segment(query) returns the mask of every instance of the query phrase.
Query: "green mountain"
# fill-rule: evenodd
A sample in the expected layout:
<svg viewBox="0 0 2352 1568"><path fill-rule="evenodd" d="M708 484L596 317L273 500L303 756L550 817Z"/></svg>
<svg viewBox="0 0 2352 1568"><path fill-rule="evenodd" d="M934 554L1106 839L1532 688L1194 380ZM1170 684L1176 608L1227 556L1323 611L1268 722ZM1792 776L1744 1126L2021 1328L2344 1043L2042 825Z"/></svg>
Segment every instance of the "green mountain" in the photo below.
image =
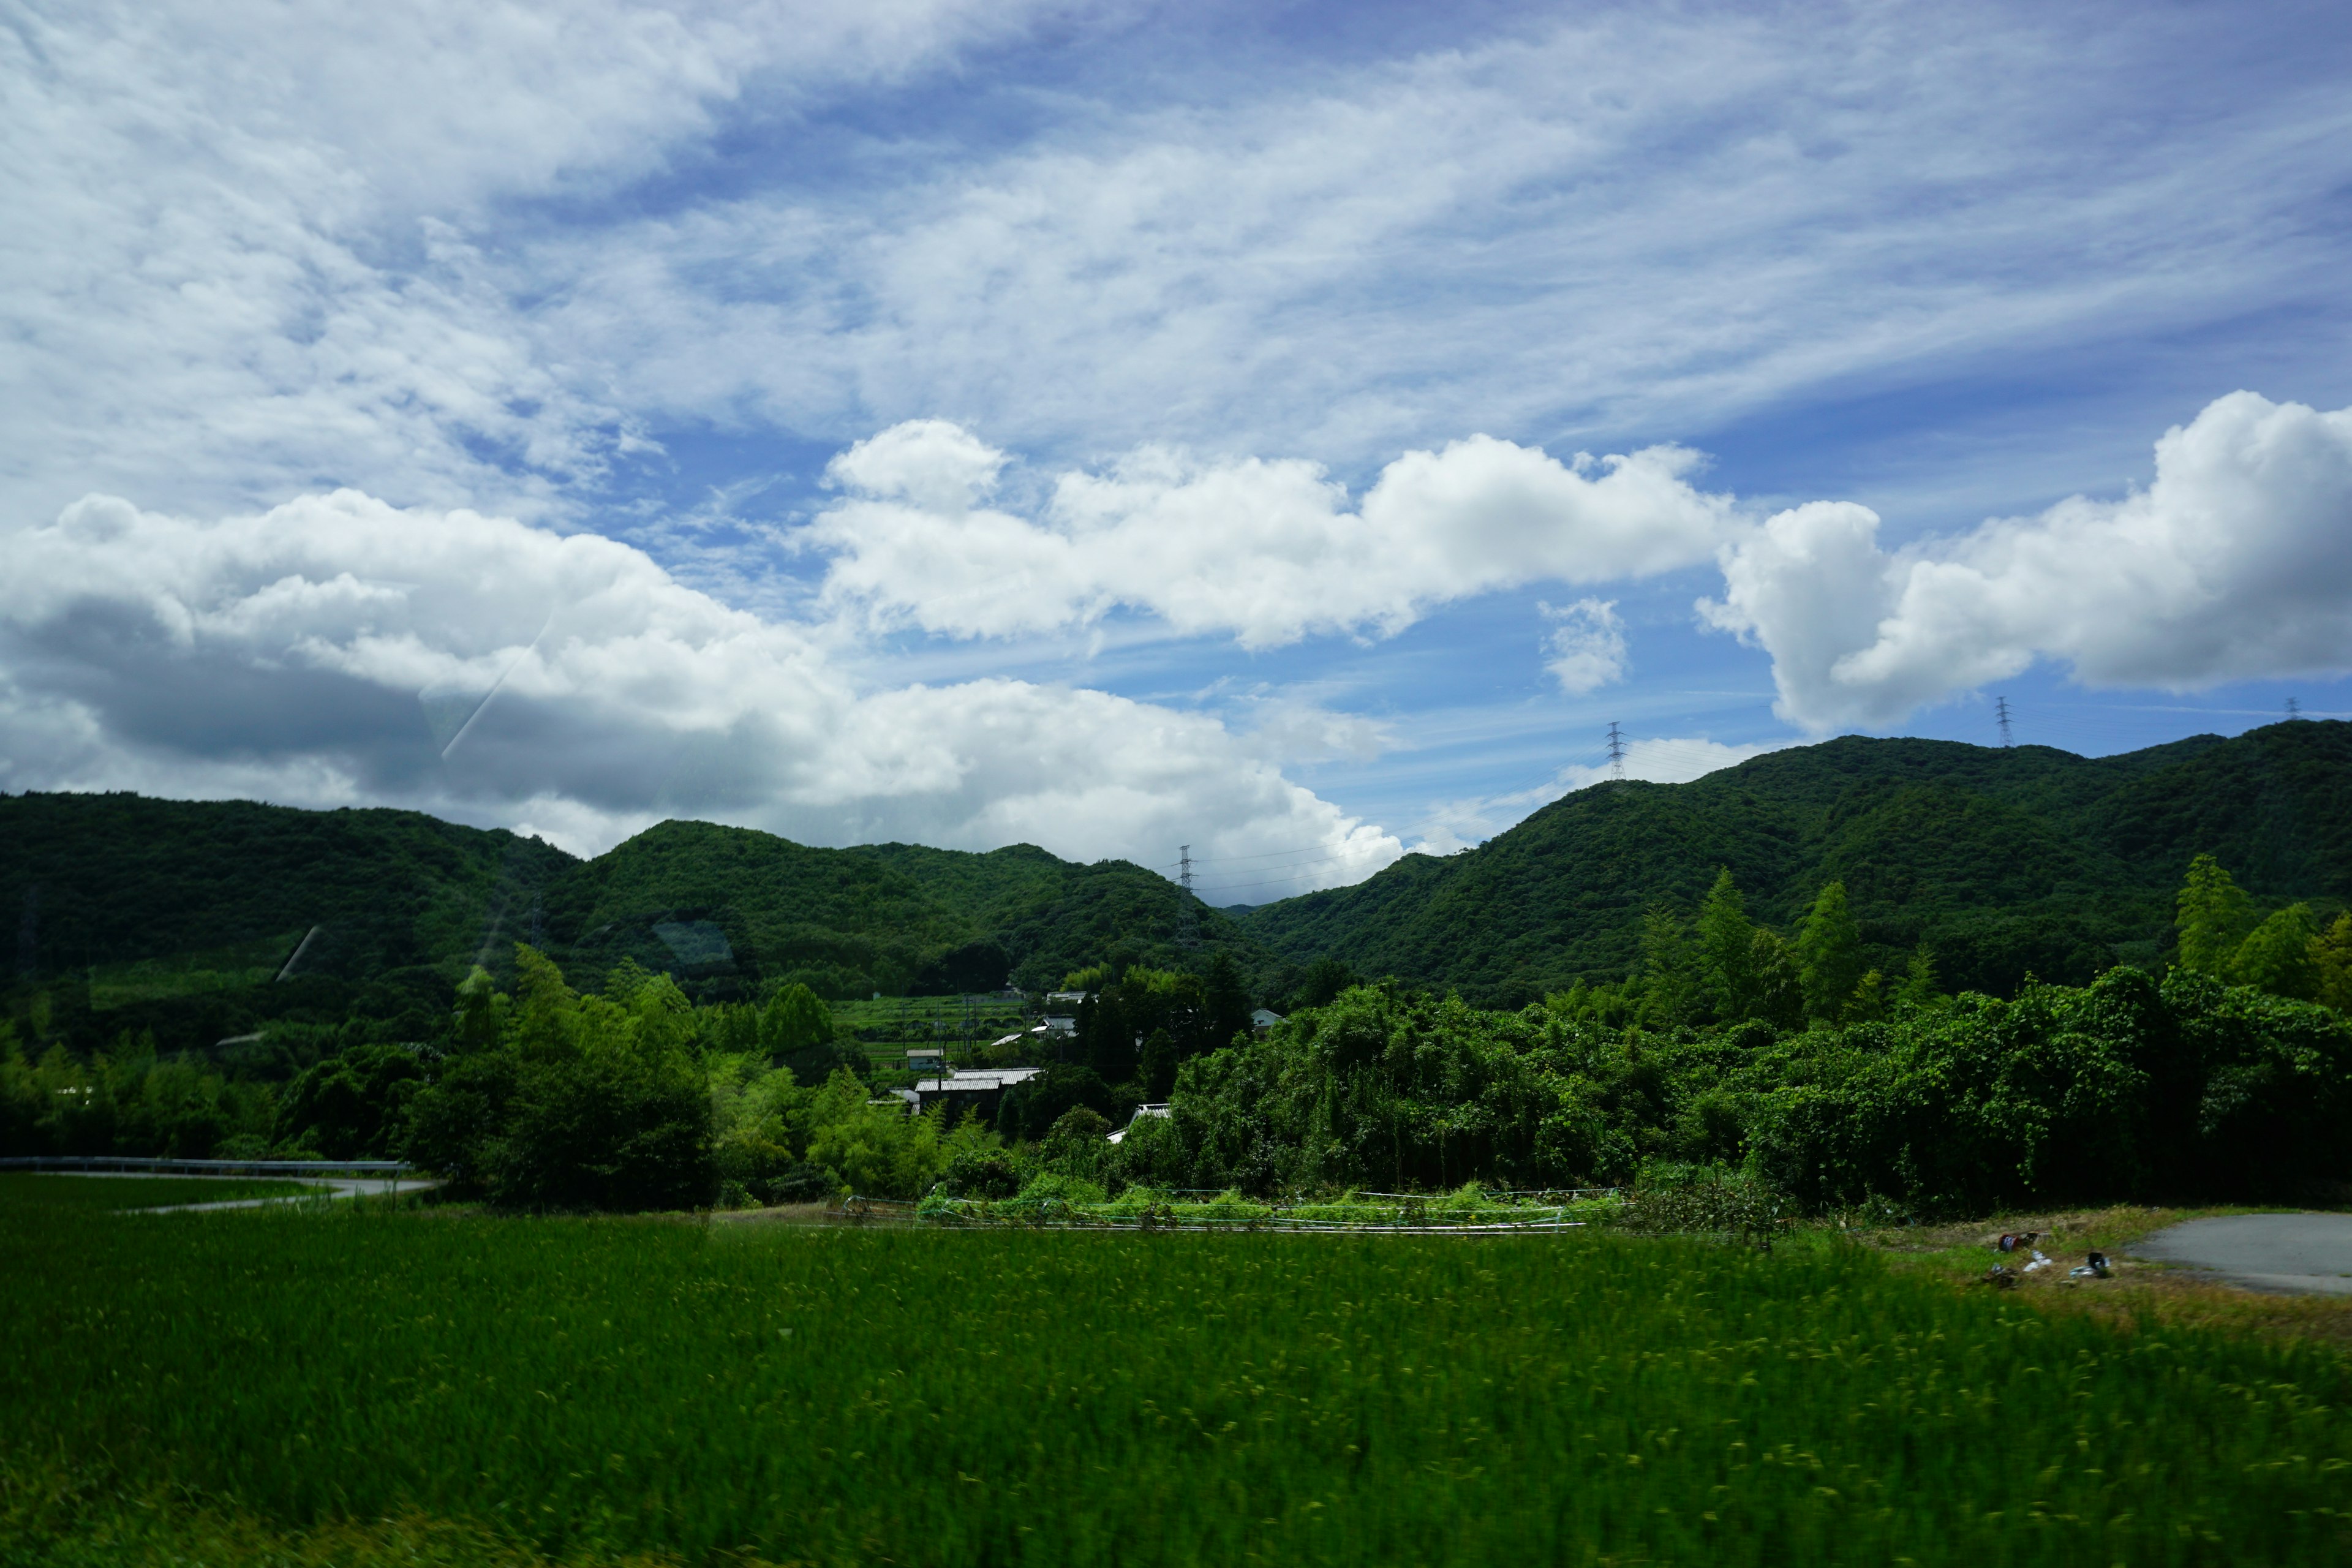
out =
<svg viewBox="0 0 2352 1568"><path fill-rule="evenodd" d="M2053 980L2084 981L2118 961L2153 962L2169 943L2172 899L2190 858L2210 850L2259 899L2335 908L2352 899L2352 723L2296 721L2227 740L2208 736L2097 760L2042 747L1992 749L1931 741L1845 738L1769 754L1685 784L1613 782L1572 793L1473 851L1444 858L1412 855L1360 885L1263 905L1240 919L1242 931L1295 963L1335 955L1360 972L1459 990L1471 1002L1508 1005L1585 979L1621 979L1633 964L1643 911L1661 902L1688 915L1721 868L1731 870L1759 919L1790 926L1825 881L1843 879L1875 963L1895 971L1917 942L1931 945L1946 984L2007 994L2030 972Z"/></svg>
<svg viewBox="0 0 2352 1568"><path fill-rule="evenodd" d="M1026 989L1050 988L1070 971L1115 954L1132 962L1177 963L1188 955L1229 950L1249 969L1264 968L1267 955L1238 933L1230 917L1202 906L1164 878L1122 860L1076 865L1024 844L980 854L898 844L822 850L753 830L675 821L662 824L572 870L551 889L546 907L552 950L593 974L626 957L696 978L734 971L749 977L803 980L827 995L856 996L873 990L935 994L999 989L1011 977Z"/></svg>
<svg viewBox="0 0 2352 1568"><path fill-rule="evenodd" d="M534 942L590 985L625 959L673 973L698 997L746 997L791 978L834 996L1052 986L1068 971L1108 959L1191 966L1222 950L1277 1005L1301 968L1322 956L1500 1005L1629 970L1643 911L1661 900L1688 913L1721 867L1733 871L1758 918L1788 927L1827 879L1843 879L1875 962L1892 970L1924 939L1948 984L2009 993L2026 973L2083 981L2117 961L2154 962L2168 944L2172 897L2189 858L2209 849L2261 900L2310 900L2325 912L2352 900L2352 724L2304 721L2094 760L2053 750L1851 738L1777 752L1687 784L1607 784L1569 795L1476 850L1446 858L1411 856L1360 885L1233 912L1205 908L1160 875L1120 860L1078 866L1026 845L977 854L897 844L822 850L753 830L667 821L585 862L541 842L393 810L307 811L239 802L184 803L120 795L0 795L0 910L17 915L16 1002L58 1015L36 1032L91 1043L151 1027L166 1048L211 1045L281 1018L336 1028L359 1016L413 1038L446 1016L451 986L478 961L503 969L518 939Z"/></svg>
<svg viewBox="0 0 2352 1568"><path fill-rule="evenodd" d="M705 1000L754 996L771 982L798 978L834 996L993 990L1012 976L1034 990L1105 956L1174 964L1226 950L1256 973L1273 962L1224 915L1203 908L1162 877L1122 861L1077 866L1025 845L978 855L898 844L820 850L753 830L668 821L587 862L539 841L394 810L308 811L242 802L185 803L122 795L0 795L0 909L17 914L17 990L58 1017L37 1031L95 1044L124 1030L153 1029L165 1049L210 1046L279 1018L338 1026L347 1016L392 1021L415 1038L447 1012L451 989L477 962L504 972L517 940L533 942L589 985L626 958L671 973Z"/></svg>

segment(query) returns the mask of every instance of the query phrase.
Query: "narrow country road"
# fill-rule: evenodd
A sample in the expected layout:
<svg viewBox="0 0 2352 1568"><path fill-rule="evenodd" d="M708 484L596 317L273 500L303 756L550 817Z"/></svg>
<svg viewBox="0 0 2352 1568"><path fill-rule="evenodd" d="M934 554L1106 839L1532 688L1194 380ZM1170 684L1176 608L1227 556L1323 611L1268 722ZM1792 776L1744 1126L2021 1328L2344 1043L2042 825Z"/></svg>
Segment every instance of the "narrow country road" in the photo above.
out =
<svg viewBox="0 0 2352 1568"><path fill-rule="evenodd" d="M399 1195L429 1190L442 1184L438 1180L382 1177L300 1176L288 1178L317 1190L305 1194L146 1206L117 1212L151 1214L205 1212L254 1207L300 1201L312 1197L341 1199L362 1195ZM98 1180L148 1177L150 1173L117 1172L48 1172L42 1174L68 1179ZM252 1177L173 1173L170 1179L186 1181L250 1182Z"/></svg>
<svg viewBox="0 0 2352 1568"><path fill-rule="evenodd" d="M2199 1219L2169 1226L2128 1248L2134 1257L2196 1266L2247 1289L2273 1292L2352 1295L2352 1215L2315 1213L2251 1215Z"/></svg>

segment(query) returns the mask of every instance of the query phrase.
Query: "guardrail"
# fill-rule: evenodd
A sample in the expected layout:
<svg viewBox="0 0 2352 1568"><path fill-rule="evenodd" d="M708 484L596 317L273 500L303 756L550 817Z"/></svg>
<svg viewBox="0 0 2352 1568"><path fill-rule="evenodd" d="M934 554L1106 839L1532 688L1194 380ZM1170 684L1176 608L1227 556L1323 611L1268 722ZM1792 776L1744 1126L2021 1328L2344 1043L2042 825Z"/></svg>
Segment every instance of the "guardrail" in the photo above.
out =
<svg viewBox="0 0 2352 1568"><path fill-rule="evenodd" d="M400 1161L341 1161L193 1159L148 1159L100 1156L0 1156L0 1170L113 1172L226 1175L402 1176L416 1173L417 1167Z"/></svg>

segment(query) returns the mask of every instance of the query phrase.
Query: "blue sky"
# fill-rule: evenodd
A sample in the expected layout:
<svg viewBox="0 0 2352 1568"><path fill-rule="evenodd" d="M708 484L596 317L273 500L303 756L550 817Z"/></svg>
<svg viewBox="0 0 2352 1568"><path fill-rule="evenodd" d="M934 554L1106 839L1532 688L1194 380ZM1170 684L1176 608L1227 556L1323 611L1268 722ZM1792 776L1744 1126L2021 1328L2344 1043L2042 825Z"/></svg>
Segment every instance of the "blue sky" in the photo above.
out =
<svg viewBox="0 0 2352 1568"><path fill-rule="evenodd" d="M410 805L597 850L668 814L744 822L822 844L884 837L1165 862L1192 842L1212 897L1243 902L1365 876L1406 848L1467 845L1603 771L1613 721L1641 775L1681 779L1763 749L1849 731L1995 741L1992 699L2010 700L2018 739L2098 754L2352 702L2352 32L2329 7L1073 5L530 5L469 3L361 16L330 5L16 5L0 31L14 237L0 246L0 785Z"/></svg>

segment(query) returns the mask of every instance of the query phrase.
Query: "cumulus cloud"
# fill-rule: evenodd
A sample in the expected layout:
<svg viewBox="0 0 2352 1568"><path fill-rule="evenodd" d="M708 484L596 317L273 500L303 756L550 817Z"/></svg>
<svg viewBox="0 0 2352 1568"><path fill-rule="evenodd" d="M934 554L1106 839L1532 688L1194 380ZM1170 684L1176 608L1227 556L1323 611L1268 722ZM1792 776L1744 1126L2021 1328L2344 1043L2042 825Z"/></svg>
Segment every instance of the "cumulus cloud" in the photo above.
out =
<svg viewBox="0 0 2352 1568"><path fill-rule="evenodd" d="M1546 666L1566 693L1580 696L1623 679L1627 668L1628 649L1622 621L1615 612L1614 602L1588 597L1560 610L1544 605L1543 613L1560 624L1546 639L1545 649L1550 656Z"/></svg>
<svg viewBox="0 0 2352 1568"><path fill-rule="evenodd" d="M1396 633L1435 605L1539 579L1578 584L1638 577L1705 560L1730 526L1730 501L1690 484L1697 456L1675 446L1563 463L1538 449L1478 435L1392 460L1356 507L1318 465L1293 458L1200 463L1166 448L1144 448L1103 472L1062 472L1034 519L982 505L1006 459L956 424L929 419L897 426L835 459L827 477L851 493L799 532L800 542L830 556L824 591L835 605L861 606L875 621L957 637L1002 637L1089 623L1122 608L1155 616L1178 634L1231 633L1245 648L1279 647L1317 632Z"/></svg>
<svg viewBox="0 0 2352 1568"><path fill-rule="evenodd" d="M2117 501L2074 497L2034 517L1991 520L1968 534L1885 552L1877 543L1878 516L1852 503L1815 503L1781 512L1720 551L1725 595L1699 605L1707 622L1751 639L1772 654L1780 715L1811 730L1893 724L1923 705L2018 673L2041 658L2063 661L2084 685L2193 690L2235 679L2352 669L2352 408L2326 413L2241 391L2218 399L2157 441L2154 482Z"/></svg>
<svg viewBox="0 0 2352 1568"><path fill-rule="evenodd" d="M1095 691L1003 679L867 689L845 674L809 629L732 610L680 584L631 546L464 511L400 509L348 489L222 521L191 521L93 496L11 542L11 571L0 583L0 781L11 789L131 786L316 804L393 803L533 828L587 851L672 814L758 826L820 845L899 839L977 849L1025 840L1078 859L1145 854L1189 841L1202 854L1250 854L1306 840L1332 846L1330 860L1297 873L1297 889L1362 877L1396 856L1398 841L1286 780L1255 743L1211 719Z"/></svg>

